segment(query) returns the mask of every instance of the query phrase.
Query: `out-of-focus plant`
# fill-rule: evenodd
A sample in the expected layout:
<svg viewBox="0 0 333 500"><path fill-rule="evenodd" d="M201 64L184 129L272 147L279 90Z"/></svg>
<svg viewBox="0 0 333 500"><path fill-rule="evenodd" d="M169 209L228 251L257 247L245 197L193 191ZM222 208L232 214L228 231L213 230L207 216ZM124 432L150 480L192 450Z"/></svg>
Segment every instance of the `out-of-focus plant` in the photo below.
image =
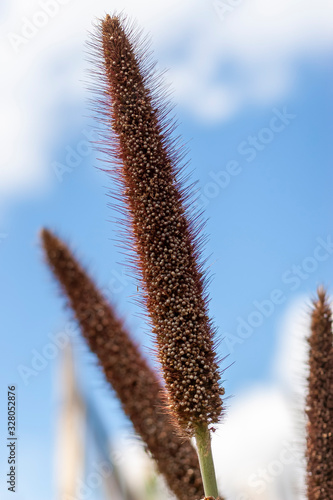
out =
<svg viewBox="0 0 333 500"><path fill-rule="evenodd" d="M42 242L47 261L63 292L80 326L82 333L90 348L97 356L107 379L115 391L127 416L131 419L135 430L146 445L147 449L155 460L159 471L165 478L168 485L180 500L189 500L202 497L203 490L196 452L188 439L181 439L164 410L163 396L164 392L154 371L149 368L141 353L117 315L112 305L107 301L64 243L49 231L45 229L41 233Z"/></svg>

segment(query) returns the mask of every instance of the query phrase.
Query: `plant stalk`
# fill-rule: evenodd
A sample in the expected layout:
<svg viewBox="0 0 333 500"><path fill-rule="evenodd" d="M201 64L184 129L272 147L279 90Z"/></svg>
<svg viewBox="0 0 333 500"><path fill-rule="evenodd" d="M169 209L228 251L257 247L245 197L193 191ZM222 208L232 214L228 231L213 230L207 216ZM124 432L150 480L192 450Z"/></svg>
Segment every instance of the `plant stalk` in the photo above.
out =
<svg viewBox="0 0 333 500"><path fill-rule="evenodd" d="M204 487L205 497L211 497L218 498L218 492L215 471L211 447L211 439L209 430L207 425L202 425L196 429L195 437L197 446L197 450L199 461L202 478Z"/></svg>

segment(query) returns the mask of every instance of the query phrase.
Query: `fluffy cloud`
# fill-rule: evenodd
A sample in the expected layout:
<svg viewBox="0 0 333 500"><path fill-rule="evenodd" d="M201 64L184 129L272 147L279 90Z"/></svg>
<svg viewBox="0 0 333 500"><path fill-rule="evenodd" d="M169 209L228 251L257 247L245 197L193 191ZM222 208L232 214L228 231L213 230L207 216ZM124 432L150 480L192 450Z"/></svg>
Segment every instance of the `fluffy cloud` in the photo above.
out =
<svg viewBox="0 0 333 500"><path fill-rule="evenodd" d="M315 60L332 49L333 41L332 21L333 3L323 0L316 2L293 0L214 0L210 3L171 0L167 3L144 0L140 2L115 0L111 9L122 9L136 19L140 25L151 32L161 65L171 67L167 77L175 90L175 98L197 119L213 122L227 119L248 104L273 100L292 88L298 60L310 59ZM56 147L71 130L81 130L84 105L83 69L85 65L83 50L87 30L91 29L91 21L111 8L106 0L87 1L69 0L41 0L33 2L2 0L0 14L3 34L0 47L0 60L5 71L0 86L2 156L0 160L0 196L2 200L18 194L22 195L37 189L42 189L56 179L50 166Z"/></svg>
<svg viewBox="0 0 333 500"><path fill-rule="evenodd" d="M219 484L222 492L229 500L289 500L293 498L293 490L297 476L296 468L300 460L299 451L295 443L295 439L288 401L276 386L251 388L246 394L238 395L233 401L228 411L225 423L220 426L213 439L213 450Z"/></svg>
<svg viewBox="0 0 333 500"><path fill-rule="evenodd" d="M295 498L295 487L298 492L298 498L303 499L305 479L305 418L304 414L306 387L308 349L306 339L309 334L310 322L310 302L308 297L300 296L293 301L286 311L280 323L278 339L279 343L273 366L273 383L260 387L254 387L234 398L230 405L225 422L219 427L213 440L213 448L219 482L222 490L230 500L287 500Z"/></svg>
<svg viewBox="0 0 333 500"><path fill-rule="evenodd" d="M0 198L2 202L7 198L43 189L49 183L56 180L51 165L57 145L67 136L69 141L81 131L86 104L84 91L86 87L82 82L88 78L83 71L86 65L84 47L88 32L93 29L92 22L110 9L110 3L105 0L98 0L94 2L73 0L41 0L27 3L23 0L12 2L4 0L1 4L0 15L2 27L2 35L0 47L0 60L5 73L0 83L0 103L1 109L0 128L2 148L0 163ZM112 4L113 9L124 10L146 27L154 26L157 31L168 17L184 18L182 11L185 5L179 7L176 1L168 2L168 5L153 4L149 1L137 2L133 0L123 2L119 0Z"/></svg>
<svg viewBox="0 0 333 500"><path fill-rule="evenodd" d="M284 96L290 91L297 80L297 73L304 62L318 62L333 50L333 34L331 28L333 16L333 4L326 0L322 0L316 3L310 1L288 0L213 0L209 8L199 8L201 12L193 12L190 20L192 36L187 43L186 56L171 66L173 79L176 84L177 98L184 103L200 118L210 122L228 118L247 105L273 101Z"/></svg>

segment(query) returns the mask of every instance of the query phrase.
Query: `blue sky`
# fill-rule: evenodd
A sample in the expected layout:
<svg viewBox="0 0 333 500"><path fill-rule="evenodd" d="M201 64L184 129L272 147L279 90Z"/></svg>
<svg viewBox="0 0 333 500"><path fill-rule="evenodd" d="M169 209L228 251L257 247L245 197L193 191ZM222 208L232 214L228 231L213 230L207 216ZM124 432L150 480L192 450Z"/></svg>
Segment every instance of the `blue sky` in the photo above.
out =
<svg viewBox="0 0 333 500"><path fill-rule="evenodd" d="M243 99L234 111L220 116L201 114L198 106L192 109L186 99L177 103L176 111L180 122L179 131L189 146L193 179L199 179L199 201L208 219L206 231L210 238L204 250L213 279L209 288L211 297L210 311L218 328L219 356L230 355L221 367L234 363L225 373L227 394L235 397L257 383L269 384L274 376L272 368L282 333L280 326L287 311L300 296L312 297L319 283L325 283L331 291L333 278L332 221L332 113L333 109L331 48L318 53L318 59L306 54L292 59L293 84L263 100ZM85 117L88 113L86 101L78 99L71 107L67 102L74 91L71 87L67 93L57 95L49 120L54 120L56 135L40 143L45 163L47 182L15 192L9 186L0 231L7 234L0 242L0 286L2 323L0 377L2 381L0 423L2 442L5 431L6 386L15 382L18 387L18 499L54 498L53 456L59 399L58 379L61 348L37 374L22 378L22 365L30 368L36 353L41 354L50 340L49 335L71 328L70 316L44 263L38 237L39 230L44 226L53 229L66 240L112 300L149 357L150 337L131 296L137 291L133 280L124 274L123 257L115 246L116 229L110 220L113 215L107 195L110 183L107 175L96 168L96 153L90 148L80 157L71 172L64 172L61 183L54 172L55 162L65 163L68 150L78 151L94 123ZM78 335L74 333L79 384L95 403L111 436L128 426L111 391L107 390L94 360L84 347ZM179 47L179 55L161 36L156 52L162 66L180 65L187 58L193 41L190 35ZM222 66L217 62L213 85L238 80L237 71L230 65ZM0 451L0 490L4 491L3 473L7 471L5 450L3 445ZM64 74L66 92L67 70L52 65L47 69L60 80ZM70 66L71 57L80 59L82 51L74 51L64 65ZM48 95L47 81L48 76L38 84ZM192 27L183 21L185 34ZM244 338L239 334L239 323L243 325ZM267 318L259 310L266 306ZM183 93L176 89L175 98Z"/></svg>

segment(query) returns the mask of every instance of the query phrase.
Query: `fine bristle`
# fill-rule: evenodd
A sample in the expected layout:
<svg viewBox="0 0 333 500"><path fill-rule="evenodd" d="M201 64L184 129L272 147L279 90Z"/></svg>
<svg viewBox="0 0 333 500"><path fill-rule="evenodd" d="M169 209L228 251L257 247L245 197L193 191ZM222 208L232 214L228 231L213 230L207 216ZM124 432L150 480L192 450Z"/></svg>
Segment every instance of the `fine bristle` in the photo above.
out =
<svg viewBox="0 0 333 500"><path fill-rule="evenodd" d="M149 367L112 307L106 300L63 242L46 229L42 229L41 238L48 264L59 283L80 326L82 334L86 340L92 352L96 354L108 381L112 386L121 402L126 415L131 419L135 430L141 437L155 460L159 471L165 478L169 487L180 500L197 500L203 496L203 489L198 460L194 449L189 440L185 440L178 435L168 416L164 411L163 390L154 371Z"/></svg>
<svg viewBox="0 0 333 500"><path fill-rule="evenodd" d="M326 292L323 288L318 288L318 297L313 306L311 328L311 334L308 340L309 344L309 370L307 404L306 412L308 417L307 434L307 500L332 500L333 496L333 349L332 314Z"/></svg>
<svg viewBox="0 0 333 500"><path fill-rule="evenodd" d="M109 129L109 136L104 137L105 145L103 150L114 167L110 172L119 187L117 199L121 199L127 238L134 251L131 259L132 267L139 277L145 307L148 312L156 342L157 350L167 388L168 406L183 430L191 435L200 424L216 424L220 420L223 410L221 396L225 392L220 386L220 376L214 348L214 329L208 315L205 274L200 261L200 246L202 242L200 219L190 209L191 192L185 187L181 177L184 150L178 139L172 136L175 126L174 120L169 118L169 107L165 100L160 81L147 54L146 40L128 23L125 17L107 16L101 23L95 42L95 52L99 58L103 56L98 75L103 79L100 89L99 115Z"/></svg>

